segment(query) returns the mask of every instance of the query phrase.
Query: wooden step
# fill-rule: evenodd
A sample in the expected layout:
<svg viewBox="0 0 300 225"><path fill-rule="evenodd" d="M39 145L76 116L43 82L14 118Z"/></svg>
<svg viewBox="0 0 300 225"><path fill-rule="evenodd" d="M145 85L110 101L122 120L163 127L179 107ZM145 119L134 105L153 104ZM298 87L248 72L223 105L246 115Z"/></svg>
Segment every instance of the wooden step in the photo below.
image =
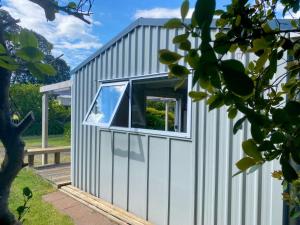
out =
<svg viewBox="0 0 300 225"><path fill-rule="evenodd" d="M137 216L124 210L109 203L103 200L85 192L84 192L77 188L71 185L67 185L69 186L63 186L60 190L72 197L80 201L84 204L104 214L115 221L122 221L122 224L137 225L153 225L153 224L140 218Z"/></svg>

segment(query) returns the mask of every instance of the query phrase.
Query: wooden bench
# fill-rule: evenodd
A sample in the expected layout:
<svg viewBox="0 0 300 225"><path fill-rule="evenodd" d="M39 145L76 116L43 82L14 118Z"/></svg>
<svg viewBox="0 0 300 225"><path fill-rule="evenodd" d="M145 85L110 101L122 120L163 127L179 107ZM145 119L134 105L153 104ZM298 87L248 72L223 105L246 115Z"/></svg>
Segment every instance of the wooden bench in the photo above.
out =
<svg viewBox="0 0 300 225"><path fill-rule="evenodd" d="M49 154L53 153L54 155L54 162L55 164L59 164L60 162L60 153L66 152L70 152L71 146L64 146L60 147L55 147L39 148L29 149L25 150L25 155L29 156L28 157L28 164L29 166L33 166L34 164L34 156L36 155L45 154Z"/></svg>

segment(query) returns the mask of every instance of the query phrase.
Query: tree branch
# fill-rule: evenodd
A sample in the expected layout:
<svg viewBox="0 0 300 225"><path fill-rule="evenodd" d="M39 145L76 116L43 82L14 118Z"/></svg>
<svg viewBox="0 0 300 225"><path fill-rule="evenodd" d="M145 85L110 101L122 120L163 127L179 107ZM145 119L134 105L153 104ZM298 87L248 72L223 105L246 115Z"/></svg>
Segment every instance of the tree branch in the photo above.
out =
<svg viewBox="0 0 300 225"><path fill-rule="evenodd" d="M17 125L16 130L17 135L21 135L34 121L35 120L34 115L32 111L30 111L21 122Z"/></svg>
<svg viewBox="0 0 300 225"><path fill-rule="evenodd" d="M38 5L44 9L46 17L48 20L53 21L55 18L55 13L59 12L60 11L64 12L77 18L78 18L86 23L91 24L91 22L84 17L87 16L91 15L90 11L86 12L79 11L78 9L73 9L67 6L59 6L57 2L53 0L28 0Z"/></svg>

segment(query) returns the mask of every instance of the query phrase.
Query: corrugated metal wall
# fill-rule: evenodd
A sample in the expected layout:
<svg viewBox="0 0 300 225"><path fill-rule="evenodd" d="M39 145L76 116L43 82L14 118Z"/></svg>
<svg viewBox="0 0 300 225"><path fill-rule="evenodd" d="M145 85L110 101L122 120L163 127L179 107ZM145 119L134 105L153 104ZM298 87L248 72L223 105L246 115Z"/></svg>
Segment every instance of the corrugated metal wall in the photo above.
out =
<svg viewBox="0 0 300 225"><path fill-rule="evenodd" d="M157 26L138 26L79 70L73 75L72 102L72 178L73 185L156 224L162 225L282 225L282 202L280 198L280 183L272 180L270 174L278 165L266 164L262 169L250 175L242 175L232 178L232 174L236 172L234 163L243 156L240 146L242 140L249 136L249 129L246 125L236 136L232 134L233 122L227 119L226 109L217 110L209 112L204 102L192 104L192 137L189 139L102 129L98 127L81 125L99 85L98 80L103 80L132 77L166 72L166 67L157 61L157 50L163 48L176 49L171 41L173 36L180 32L175 30L169 31ZM245 55L241 60L247 61Z"/></svg>

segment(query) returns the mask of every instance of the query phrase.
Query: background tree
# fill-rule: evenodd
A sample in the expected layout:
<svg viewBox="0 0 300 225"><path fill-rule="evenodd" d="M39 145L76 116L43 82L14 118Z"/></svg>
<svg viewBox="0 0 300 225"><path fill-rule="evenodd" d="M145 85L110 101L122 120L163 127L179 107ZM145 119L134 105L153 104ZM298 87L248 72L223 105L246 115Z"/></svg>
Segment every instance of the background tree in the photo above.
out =
<svg viewBox="0 0 300 225"><path fill-rule="evenodd" d="M70 68L64 60L59 57L57 57L57 58L52 55L51 50L53 49L53 45L49 42L48 42L46 38L41 35L37 33L33 32L36 37L38 41L38 46L39 50L41 50L45 56L44 57L44 62L53 66L56 72L56 75L54 76L45 75L41 76L37 75L32 75L29 70L27 70L24 66L17 68L19 69L12 74L11 82L14 83L23 83L46 84L51 84L71 79L70 78ZM24 29L22 28L18 26L19 28L20 29Z"/></svg>
<svg viewBox="0 0 300 225"><path fill-rule="evenodd" d="M299 11L299 0L258 0L254 1L240 0L234 0L223 10L216 10L216 0L197 0L191 21L185 20L189 10L189 1L185 0L181 7L181 19L173 18L165 24L165 28L184 28L185 33L174 37L173 42L186 53L180 54L164 49L160 51L160 61L169 66L170 74L183 80L191 73L192 68L193 84L196 90L189 93L195 102L205 99L210 111L226 105L228 112L228 117L233 120L239 111L243 116L237 119L233 128L233 134L237 133L245 122L249 122L251 126L251 132L252 138L244 141L241 145L246 156L235 164L241 172L252 172L268 161L279 160L281 167L281 171L275 171L272 176L282 181L285 189L289 183L292 187L292 192L284 194L284 198L292 205L291 216L299 216L299 177L296 168L300 163L300 104L299 100L300 86L299 74L300 70L300 38L291 38L300 32L300 19L294 17ZM239 61L225 56L239 50L243 54L250 54L255 55L248 64L244 65ZM282 15L288 15L295 18L292 20L281 20L277 18L278 10L283 8ZM214 17L217 16L215 23L217 33L215 37L211 37L210 27ZM201 39L199 46L192 47L191 42L192 38ZM286 70L281 75L278 66L284 66ZM188 67L182 65L183 60L188 63Z"/></svg>
<svg viewBox="0 0 300 225"><path fill-rule="evenodd" d="M0 139L5 149L5 157L0 169L0 225L20 224L8 208L8 199L12 182L24 165L23 161L24 157L24 144L21 139L21 135L30 125L34 121L33 113L29 113L20 123L16 124L11 120L11 115L9 97L9 89L12 75L20 66L24 66L35 76L39 76L42 74L54 75L56 72L52 66L44 62L44 53L38 49L38 41L34 34L23 29L15 35L13 27L18 23L18 20L8 17L6 12L2 10L0 12ZM29 0L37 4L44 9L47 20L52 21L55 19L55 14L62 11L89 23L89 21L84 17L90 15L92 0L81 0L77 3L71 2L66 5L62 6L56 0ZM88 11L84 11L86 6Z"/></svg>

